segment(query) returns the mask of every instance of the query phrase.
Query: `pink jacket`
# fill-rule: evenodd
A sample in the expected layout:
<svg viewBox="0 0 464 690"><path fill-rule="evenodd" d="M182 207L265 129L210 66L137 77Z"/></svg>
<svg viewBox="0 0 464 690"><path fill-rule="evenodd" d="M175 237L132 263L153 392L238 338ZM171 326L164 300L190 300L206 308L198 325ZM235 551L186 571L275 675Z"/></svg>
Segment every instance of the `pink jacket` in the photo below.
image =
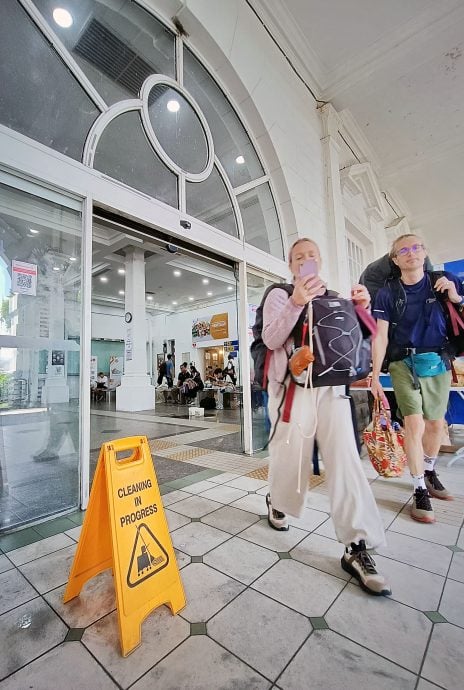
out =
<svg viewBox="0 0 464 690"><path fill-rule="evenodd" d="M303 308L296 305L284 289L274 288L268 295L265 301L263 309L263 322L262 339L267 348L272 351L268 374L269 390L272 394L277 395L281 384L286 378L288 366L288 359L293 349L293 340L291 333L298 320Z"/></svg>

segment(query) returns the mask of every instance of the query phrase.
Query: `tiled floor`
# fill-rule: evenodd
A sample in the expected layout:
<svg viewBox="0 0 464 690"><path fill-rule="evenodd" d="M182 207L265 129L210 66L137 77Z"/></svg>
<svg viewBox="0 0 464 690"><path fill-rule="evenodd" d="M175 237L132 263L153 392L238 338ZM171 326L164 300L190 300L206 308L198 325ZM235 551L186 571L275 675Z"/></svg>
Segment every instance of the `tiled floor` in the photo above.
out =
<svg viewBox="0 0 464 690"><path fill-rule="evenodd" d="M435 503L438 519L436 525L415 524L408 515L411 492L408 478L389 480L378 479L367 461L363 462L388 531L388 546L374 556L380 569L391 579L392 598L367 597L340 567L341 546L335 541L325 484L310 491L303 519L294 521L288 533L271 531L264 516L266 482L246 476L255 460L209 449L192 462L202 470L163 485L163 500L187 598L187 607L175 617L163 606L148 617L142 626L142 645L125 659L120 656L112 577L108 571L88 582L80 596L64 606L62 596L79 535L81 514L75 514L0 539L0 665L1 690L100 689L120 688L176 690L231 690L277 688L284 690L404 690L461 690L464 686L464 462L441 470L441 480L457 494L454 502ZM198 438L194 445L157 447L159 458L186 448L197 449ZM230 471L222 471L228 458Z"/></svg>

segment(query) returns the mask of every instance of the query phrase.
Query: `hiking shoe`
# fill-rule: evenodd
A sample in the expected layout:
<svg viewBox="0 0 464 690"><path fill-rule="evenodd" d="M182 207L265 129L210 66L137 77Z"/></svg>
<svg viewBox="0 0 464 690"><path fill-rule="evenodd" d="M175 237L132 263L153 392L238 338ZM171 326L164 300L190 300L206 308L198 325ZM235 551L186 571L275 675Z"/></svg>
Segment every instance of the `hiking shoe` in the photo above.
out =
<svg viewBox="0 0 464 690"><path fill-rule="evenodd" d="M362 589L368 593L375 596L387 596L391 595L391 589L382 575L377 572L375 562L366 549L366 545L364 540L360 540L359 544L351 543L351 549L346 547L345 552L341 560L341 565L343 569L358 580Z"/></svg>
<svg viewBox="0 0 464 690"><path fill-rule="evenodd" d="M435 522L434 512L430 501L430 497L427 489L417 488L414 493L413 498L413 502L411 510L411 516L414 520L425 523L431 523Z"/></svg>
<svg viewBox="0 0 464 690"><path fill-rule="evenodd" d="M449 492L441 483L435 470L430 471L426 470L424 473L425 484L429 493L431 497L433 497L444 500L453 500L453 496Z"/></svg>
<svg viewBox="0 0 464 690"><path fill-rule="evenodd" d="M268 524L274 529L280 531L289 531L288 519L284 513L272 508L271 499L269 492L266 496L266 503L268 511Z"/></svg>

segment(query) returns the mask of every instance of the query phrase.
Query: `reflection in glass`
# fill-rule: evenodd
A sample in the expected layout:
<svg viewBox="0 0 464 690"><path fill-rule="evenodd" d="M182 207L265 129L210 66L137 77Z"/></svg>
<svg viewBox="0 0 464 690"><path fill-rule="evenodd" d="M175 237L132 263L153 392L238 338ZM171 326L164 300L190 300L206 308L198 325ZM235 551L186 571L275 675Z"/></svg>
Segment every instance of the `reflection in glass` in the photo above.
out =
<svg viewBox="0 0 464 690"><path fill-rule="evenodd" d="M212 133L216 154L226 171L231 183L234 188L259 177L265 174L252 144L244 128L230 103L208 72L188 49L184 47L184 85L202 109Z"/></svg>
<svg viewBox="0 0 464 690"><path fill-rule="evenodd" d="M192 173L200 173L206 168L208 157L208 149L206 137L201 123L193 108L179 92L165 84L159 83L151 89L148 99L149 118L156 136L161 145L172 161L185 171Z"/></svg>
<svg viewBox="0 0 464 690"><path fill-rule="evenodd" d="M48 42L43 37L18 3L2 3L0 27L0 81L1 85L0 118L1 123L77 160L81 160L86 137L99 112ZM59 94L58 100L50 94Z"/></svg>
<svg viewBox="0 0 464 690"><path fill-rule="evenodd" d="M57 4L55 0L34 0L36 5L102 97L109 104L139 95L140 87L148 76L158 73L175 78L175 36L149 13L135 3L128 0L68 0L65 5L72 15L73 22L70 28L60 28L53 19L53 11Z"/></svg>
<svg viewBox="0 0 464 690"><path fill-rule="evenodd" d="M187 213L201 220L234 237L238 237L238 231L233 207L226 188L215 166L211 174L205 181L198 183L187 183Z"/></svg>
<svg viewBox="0 0 464 690"><path fill-rule="evenodd" d="M268 182L237 196L241 212L246 242L278 258L283 259L283 248L280 227L271 191Z"/></svg>
<svg viewBox="0 0 464 690"><path fill-rule="evenodd" d="M81 217L79 212L0 184L0 223L2 230L2 252L0 260L0 498L0 532L77 506L79 493L79 372L68 364L80 355Z"/></svg>
<svg viewBox="0 0 464 690"><path fill-rule="evenodd" d="M93 167L122 182L174 207L178 207L177 186L177 176L169 170L154 152L144 132L139 111L130 111L115 118L106 128L97 146Z"/></svg>

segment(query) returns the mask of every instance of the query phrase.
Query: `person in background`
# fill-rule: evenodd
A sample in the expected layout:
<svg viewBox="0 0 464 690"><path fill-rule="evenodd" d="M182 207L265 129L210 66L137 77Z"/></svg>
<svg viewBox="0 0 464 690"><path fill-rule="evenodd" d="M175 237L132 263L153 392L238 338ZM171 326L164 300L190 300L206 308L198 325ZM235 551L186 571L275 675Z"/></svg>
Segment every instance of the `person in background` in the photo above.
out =
<svg viewBox="0 0 464 690"><path fill-rule="evenodd" d="M172 388L173 386L173 382L175 370L174 369L174 364L172 360L172 354L167 354L166 365L166 376L168 387L168 388Z"/></svg>
<svg viewBox="0 0 464 690"><path fill-rule="evenodd" d="M96 378L96 383L95 400L98 401L104 400L106 396L105 392L108 388L108 378L103 372L99 372Z"/></svg>
<svg viewBox="0 0 464 690"><path fill-rule="evenodd" d="M264 303L262 339L271 353L268 376L269 412L272 428L270 441L269 492L266 497L269 526L282 532L289 529L287 513L299 518L304 512L315 439L319 446L324 464L332 518L337 538L345 547L340 566L357 579L363 590L373 595L391 595L391 590L384 577L377 571L375 562L367 549L385 544L385 533L379 512L357 450L350 409L344 386L325 386L312 389L295 386L291 425L281 421L281 413L290 380L288 361L294 347L298 323L309 302L326 293L326 286L318 275L300 276L301 267L309 259L321 264L319 248L315 242L307 238L300 238L290 247L289 266L293 276L293 295L277 287L270 291ZM361 307L368 308L371 301L365 286L355 285L350 293L353 301Z"/></svg>
<svg viewBox="0 0 464 690"><path fill-rule="evenodd" d="M188 368L188 362L183 362L180 366L180 370L178 374L176 387L177 391L177 395L175 397L175 401L178 402L180 401L180 404L184 404L187 402L185 396L183 392L183 388L186 380L191 378L191 374ZM174 392L174 388L171 390Z"/></svg>
<svg viewBox="0 0 464 690"><path fill-rule="evenodd" d="M237 381L235 368L234 363L234 359L231 353L228 356L228 361L224 371L230 378L230 379L235 387L236 384L236 380Z"/></svg>
<svg viewBox="0 0 464 690"><path fill-rule="evenodd" d="M398 315L393 287L389 284L378 291L374 306L373 314L378 321L378 331L373 343L373 366L371 390L374 398L383 396L383 390L380 380L381 367L388 349L389 371L398 406L404 421L405 450L413 483L413 498L410 515L414 520L426 523L434 523L435 517L430 497L446 500L452 500L450 492L441 484L435 469L443 432L443 420L447 407L451 382L450 361L446 351L447 335L445 314L435 292L445 293L449 301L457 305L464 304L463 287L458 277L446 272L432 284L430 275L423 270L427 253L423 240L416 234L405 234L395 239L389 255L401 273L396 285L401 294L402 314Z"/></svg>
<svg viewBox="0 0 464 690"><path fill-rule="evenodd" d="M190 364L190 377L185 382L183 388L183 392L188 404L193 404L198 392L204 389L204 385L199 372L193 364Z"/></svg>

